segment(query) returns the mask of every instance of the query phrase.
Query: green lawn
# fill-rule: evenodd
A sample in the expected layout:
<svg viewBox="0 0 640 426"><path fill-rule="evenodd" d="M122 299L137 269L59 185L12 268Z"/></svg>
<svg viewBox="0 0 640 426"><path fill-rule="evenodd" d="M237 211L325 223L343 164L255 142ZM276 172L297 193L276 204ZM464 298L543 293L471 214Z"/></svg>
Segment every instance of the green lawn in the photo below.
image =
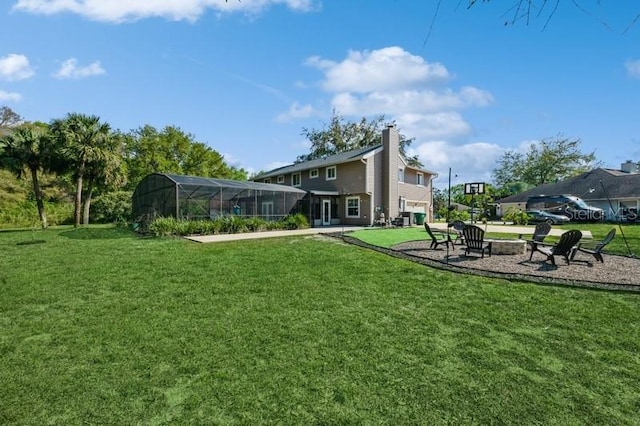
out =
<svg viewBox="0 0 640 426"><path fill-rule="evenodd" d="M124 230L92 227L77 229L64 228L40 232L0 232L0 424L488 424L637 424L640 407L640 295L519 283L461 275L440 271L326 238L298 237L202 245L178 239L139 238Z"/></svg>
<svg viewBox="0 0 640 426"><path fill-rule="evenodd" d="M622 232L618 225L608 224L570 224L553 227L567 230L576 228L582 230L590 230L593 236L592 242L595 243L604 238L611 228L615 226L617 234L615 238L605 249L605 253L626 255L630 253L636 256L640 256L640 225L622 225ZM399 243L416 240L428 239L425 229L420 226L398 228L369 228L349 233L349 235L370 244L388 248ZM487 233L486 238L506 239L519 237L517 233L508 233L510 225L504 225L506 233ZM549 236L545 241L552 242L557 241L558 237ZM482 228L485 225L479 224Z"/></svg>

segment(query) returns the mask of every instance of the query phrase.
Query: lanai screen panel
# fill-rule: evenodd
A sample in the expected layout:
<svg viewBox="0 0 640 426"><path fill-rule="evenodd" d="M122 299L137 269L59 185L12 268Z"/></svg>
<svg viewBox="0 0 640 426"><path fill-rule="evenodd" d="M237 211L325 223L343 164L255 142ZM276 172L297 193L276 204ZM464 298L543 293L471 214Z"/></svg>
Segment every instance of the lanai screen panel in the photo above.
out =
<svg viewBox="0 0 640 426"><path fill-rule="evenodd" d="M298 202L305 196L306 192L297 188L281 185L176 175L153 174L144 178L136 189L133 199L133 210L137 217L144 213L150 216L171 216L182 219L214 218L226 215L235 215L249 217L261 217L265 219L277 219L294 212Z"/></svg>
<svg viewBox="0 0 640 426"><path fill-rule="evenodd" d="M176 199L176 183L165 175L161 174L151 174L142 179L136 188L132 197L132 211L134 220L137 221L144 217L151 218L158 216L176 216Z"/></svg>

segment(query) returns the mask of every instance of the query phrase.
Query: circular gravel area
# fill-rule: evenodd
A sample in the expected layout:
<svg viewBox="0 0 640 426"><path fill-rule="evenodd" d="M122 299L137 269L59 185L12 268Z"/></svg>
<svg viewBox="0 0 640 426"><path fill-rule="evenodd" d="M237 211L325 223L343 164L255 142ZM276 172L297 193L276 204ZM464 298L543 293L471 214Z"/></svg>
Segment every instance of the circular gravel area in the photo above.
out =
<svg viewBox="0 0 640 426"><path fill-rule="evenodd" d="M529 260L530 252L519 255L487 255L483 258L478 254L464 255L464 246L456 245L448 250L442 246L435 250L429 248L430 241L423 240L402 243L388 249L372 246L349 237L343 237L346 242L366 247L392 255L425 264L434 267L463 273L548 284L558 284L621 290L640 291L640 259L614 255L603 254L604 263L597 262L593 256L580 252L576 254L574 261L567 265L563 257L556 257L555 267L546 261L546 256L537 252L533 254L533 259Z"/></svg>

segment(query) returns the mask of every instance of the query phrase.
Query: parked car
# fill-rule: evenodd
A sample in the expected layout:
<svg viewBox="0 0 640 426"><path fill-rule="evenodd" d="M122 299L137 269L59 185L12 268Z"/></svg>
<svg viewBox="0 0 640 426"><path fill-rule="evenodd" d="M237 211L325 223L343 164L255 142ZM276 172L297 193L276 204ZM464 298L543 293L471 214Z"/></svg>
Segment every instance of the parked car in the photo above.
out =
<svg viewBox="0 0 640 426"><path fill-rule="evenodd" d="M529 197L526 206L526 210L541 210L552 214L568 216L574 222L595 222L604 220L604 211L600 208L588 205L585 201L578 197L568 194L561 195L542 195Z"/></svg>
<svg viewBox="0 0 640 426"><path fill-rule="evenodd" d="M529 216L529 223L535 223L546 222L550 224L562 224L567 223L571 220L568 216L554 214L541 210L528 210L524 212Z"/></svg>

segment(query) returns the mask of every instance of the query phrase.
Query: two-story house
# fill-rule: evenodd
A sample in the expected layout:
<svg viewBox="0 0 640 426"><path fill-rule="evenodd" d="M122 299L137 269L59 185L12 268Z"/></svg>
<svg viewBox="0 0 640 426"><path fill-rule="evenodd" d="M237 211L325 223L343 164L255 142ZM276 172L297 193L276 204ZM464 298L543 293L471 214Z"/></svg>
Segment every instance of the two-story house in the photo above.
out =
<svg viewBox="0 0 640 426"><path fill-rule="evenodd" d="M432 180L437 174L427 170L410 166L399 150L399 134L395 126L390 126L382 131L382 144L342 153L319 159L293 164L263 173L252 180L258 182L288 185L307 191L307 196L299 202L299 211L307 215L312 226L347 225L371 226L382 219L386 221L401 216L413 218L412 213L424 213L427 221L433 219L432 189Z"/></svg>

